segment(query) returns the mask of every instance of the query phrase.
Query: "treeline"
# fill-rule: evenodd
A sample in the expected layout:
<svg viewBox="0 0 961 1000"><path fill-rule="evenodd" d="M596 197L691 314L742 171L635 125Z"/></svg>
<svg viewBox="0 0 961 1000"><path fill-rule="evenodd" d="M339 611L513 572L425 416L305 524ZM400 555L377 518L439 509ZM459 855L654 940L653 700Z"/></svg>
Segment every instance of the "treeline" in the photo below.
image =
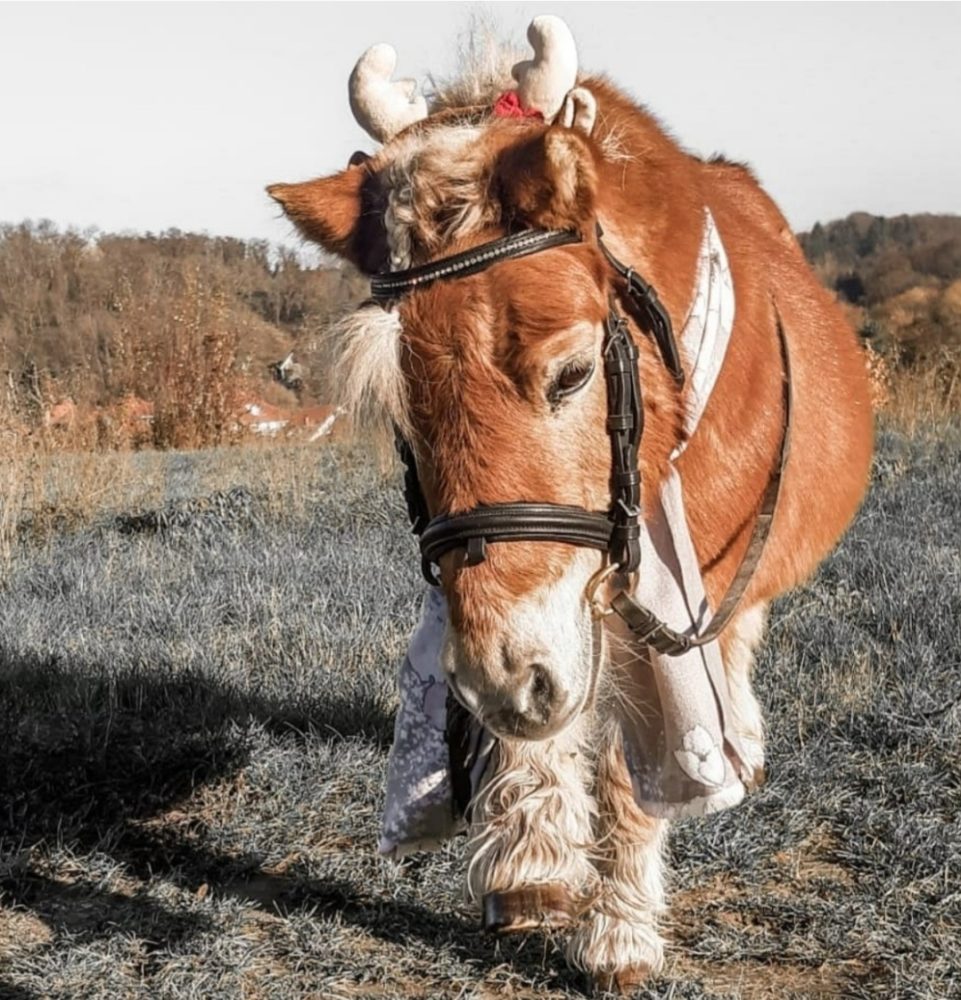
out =
<svg viewBox="0 0 961 1000"><path fill-rule="evenodd" d="M39 406L44 398L68 395L79 403L102 406L131 393L152 400L169 389L169 379L250 381L271 392L269 366L294 348L303 363L316 355L317 365L305 364L304 393L308 397L322 393L322 347L316 336L329 317L363 294L364 283L348 269L306 267L292 249L272 250L266 242L212 237L169 231L155 235L122 235L58 231L51 223L0 225L0 353L7 390Z"/></svg>
<svg viewBox="0 0 961 1000"><path fill-rule="evenodd" d="M961 363L961 217L945 215L905 215L888 218L857 212L842 220L815 225L809 233L798 235L803 249L823 281L847 303L864 336L880 351L902 367L939 359Z"/></svg>
<svg viewBox="0 0 961 1000"><path fill-rule="evenodd" d="M36 426L50 406L69 397L79 409L106 408L133 395L156 405L154 444L212 443L222 439L240 393L254 394L278 406L327 402L325 345L322 333L329 319L366 295L366 282L349 268L307 266L293 250L271 248L267 243L171 232L144 235L62 232L49 223L0 224L0 372L4 380L0 409ZM961 409L961 217L921 215L884 218L858 213L799 235L802 246L822 280L837 293L864 338L892 371L925 371L929 395ZM270 366L295 350L299 399L271 378Z"/></svg>

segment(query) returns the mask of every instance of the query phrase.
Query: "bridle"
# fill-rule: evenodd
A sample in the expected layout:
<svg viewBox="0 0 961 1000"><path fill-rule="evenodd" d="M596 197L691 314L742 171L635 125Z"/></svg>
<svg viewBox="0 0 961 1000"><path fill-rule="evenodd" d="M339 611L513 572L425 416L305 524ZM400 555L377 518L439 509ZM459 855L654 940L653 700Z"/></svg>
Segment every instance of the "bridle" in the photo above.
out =
<svg viewBox="0 0 961 1000"><path fill-rule="evenodd" d="M588 584L588 597L597 618L617 613L640 641L670 656L714 640L734 614L759 561L773 518L787 457L790 433L790 371L786 340L778 315L777 330L784 371L784 421L779 459L766 488L746 552L732 584L707 628L694 636L674 631L622 589L605 608L595 596L599 586L616 574L628 576L637 572L641 561L641 483L638 454L644 421L637 348L612 295L606 320L602 350L608 402L606 425L612 449L611 506L607 511L594 511L574 506L546 503L522 502L481 505L462 513L430 517L419 481L414 453L410 443L397 432L397 448L405 467L405 498L413 532L419 536L423 575L431 585L439 585L432 566L454 549L465 549L467 567L484 562L488 544L515 541L553 541L608 552L608 562ZM580 234L572 231L525 229L466 251L405 270L379 274L371 279L371 298L387 308L402 296L441 280L452 280L481 272L496 263L583 241ZM605 245L598 225L597 242L608 264L623 281L623 295L641 329L653 338L666 368L681 387L685 376L670 319L652 287L635 270L621 263Z"/></svg>
<svg viewBox="0 0 961 1000"><path fill-rule="evenodd" d="M457 548L466 548L466 564L471 567L485 560L487 544L519 540L561 542L607 551L611 562L627 573L634 572L640 565L640 474L638 468L638 448L643 427L643 413L637 369L638 354L626 324L612 300L606 320L602 353L608 397L607 427L612 447L612 505L609 511L591 511L578 507L546 503L511 503L480 506L461 514L445 514L426 521L426 509L417 477L415 458L408 442L402 441L399 448L407 469L406 494L415 533L419 533L424 577L432 584L437 582L431 567L445 554ZM578 232L525 230L474 249L415 268L373 277L371 287L374 300L391 300L434 281L472 275L502 260L519 258L554 247L582 241Z"/></svg>

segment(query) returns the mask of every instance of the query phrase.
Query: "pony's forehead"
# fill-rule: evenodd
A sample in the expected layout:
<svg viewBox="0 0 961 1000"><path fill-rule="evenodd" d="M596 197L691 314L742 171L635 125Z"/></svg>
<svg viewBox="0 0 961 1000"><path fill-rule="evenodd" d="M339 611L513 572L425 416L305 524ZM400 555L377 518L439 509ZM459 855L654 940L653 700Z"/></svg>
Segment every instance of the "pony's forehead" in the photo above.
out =
<svg viewBox="0 0 961 1000"><path fill-rule="evenodd" d="M524 132L489 119L483 122L469 121L443 114L414 127L386 145L371 162L371 169L377 176L384 205L384 225L387 241L389 270L401 270L440 255L447 247L484 231L497 223L501 209L490 191L491 169L499 152L523 136Z"/></svg>
<svg viewBox="0 0 961 1000"><path fill-rule="evenodd" d="M400 312L406 338L416 343L425 340L453 344L464 338L491 338L491 347L502 346L505 339L518 346L543 342L574 327L591 327L602 322L608 311L606 278L596 249L583 243L549 249L520 259L505 260L473 276L439 281L401 301Z"/></svg>

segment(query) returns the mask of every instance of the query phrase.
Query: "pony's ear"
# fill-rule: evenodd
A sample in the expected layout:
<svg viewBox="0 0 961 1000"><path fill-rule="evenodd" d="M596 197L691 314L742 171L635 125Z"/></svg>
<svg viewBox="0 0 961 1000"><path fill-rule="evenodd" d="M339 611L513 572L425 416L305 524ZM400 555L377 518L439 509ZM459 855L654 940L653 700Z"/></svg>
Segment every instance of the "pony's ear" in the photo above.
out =
<svg viewBox="0 0 961 1000"><path fill-rule="evenodd" d="M332 253L357 263L356 236L362 209L363 184L368 175L364 162L354 163L342 172L326 177L296 184L274 184L267 187L267 193L280 204L286 214L305 238L317 243Z"/></svg>
<svg viewBox="0 0 961 1000"><path fill-rule="evenodd" d="M532 226L555 229L582 229L593 218L597 191L597 173L593 152L587 140L575 131L560 125L555 125L509 148L501 155L495 172L496 186L507 216Z"/></svg>

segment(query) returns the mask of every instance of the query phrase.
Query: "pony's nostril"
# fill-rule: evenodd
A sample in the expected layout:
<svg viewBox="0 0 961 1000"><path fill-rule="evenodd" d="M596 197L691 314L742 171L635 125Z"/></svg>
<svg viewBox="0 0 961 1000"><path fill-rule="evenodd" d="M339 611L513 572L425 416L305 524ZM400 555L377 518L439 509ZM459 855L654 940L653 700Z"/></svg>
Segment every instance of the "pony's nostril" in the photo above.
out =
<svg viewBox="0 0 961 1000"><path fill-rule="evenodd" d="M544 665L536 662L530 665L531 680L529 687L529 699L528 714L544 718L548 717L554 702L555 688L548 671Z"/></svg>
<svg viewBox="0 0 961 1000"><path fill-rule="evenodd" d="M516 663L514 683L492 691L482 699L483 721L486 727L497 735L512 739L535 740L547 739L569 722L568 697L557 677L546 663L519 659Z"/></svg>

